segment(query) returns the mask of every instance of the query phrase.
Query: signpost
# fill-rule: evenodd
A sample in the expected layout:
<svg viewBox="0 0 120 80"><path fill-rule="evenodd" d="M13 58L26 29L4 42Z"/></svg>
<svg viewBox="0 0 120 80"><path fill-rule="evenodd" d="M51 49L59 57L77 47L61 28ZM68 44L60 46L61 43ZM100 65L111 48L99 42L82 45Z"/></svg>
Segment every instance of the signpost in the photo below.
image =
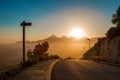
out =
<svg viewBox="0 0 120 80"><path fill-rule="evenodd" d="M25 26L31 26L33 24L29 22L30 23L26 23L24 20L21 24L21 25L23 28L23 66L25 69Z"/></svg>

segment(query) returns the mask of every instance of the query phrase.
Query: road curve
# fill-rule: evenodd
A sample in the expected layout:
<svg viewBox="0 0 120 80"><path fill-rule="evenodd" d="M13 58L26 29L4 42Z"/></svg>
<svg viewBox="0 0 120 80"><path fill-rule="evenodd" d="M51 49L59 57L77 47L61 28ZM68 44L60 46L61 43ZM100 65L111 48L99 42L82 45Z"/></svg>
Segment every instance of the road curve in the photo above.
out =
<svg viewBox="0 0 120 80"><path fill-rule="evenodd" d="M85 60L77 60L73 59L75 60L61 60L60 62L56 63L52 71L51 78L51 80L120 80L120 69L116 67L103 64L97 63L91 61Z"/></svg>

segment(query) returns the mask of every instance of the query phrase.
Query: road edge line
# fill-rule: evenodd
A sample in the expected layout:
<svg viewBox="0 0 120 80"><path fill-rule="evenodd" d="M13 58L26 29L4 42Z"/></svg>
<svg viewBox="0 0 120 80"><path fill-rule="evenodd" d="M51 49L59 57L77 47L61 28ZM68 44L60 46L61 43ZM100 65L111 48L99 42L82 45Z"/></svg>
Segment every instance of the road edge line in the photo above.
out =
<svg viewBox="0 0 120 80"><path fill-rule="evenodd" d="M54 63L53 61L49 68L47 72L46 79L47 80L51 80L51 76L53 68L56 63L60 61L60 59L57 60L54 61Z"/></svg>

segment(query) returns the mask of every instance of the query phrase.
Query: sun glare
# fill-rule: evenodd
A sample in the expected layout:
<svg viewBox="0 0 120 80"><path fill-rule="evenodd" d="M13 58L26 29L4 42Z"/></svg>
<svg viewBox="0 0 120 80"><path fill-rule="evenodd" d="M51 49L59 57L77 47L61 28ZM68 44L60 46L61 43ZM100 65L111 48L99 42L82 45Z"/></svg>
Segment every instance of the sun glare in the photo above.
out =
<svg viewBox="0 0 120 80"><path fill-rule="evenodd" d="M72 37L79 39L84 37L85 35L83 31L83 30L78 27L74 28L73 28L70 33L69 35Z"/></svg>

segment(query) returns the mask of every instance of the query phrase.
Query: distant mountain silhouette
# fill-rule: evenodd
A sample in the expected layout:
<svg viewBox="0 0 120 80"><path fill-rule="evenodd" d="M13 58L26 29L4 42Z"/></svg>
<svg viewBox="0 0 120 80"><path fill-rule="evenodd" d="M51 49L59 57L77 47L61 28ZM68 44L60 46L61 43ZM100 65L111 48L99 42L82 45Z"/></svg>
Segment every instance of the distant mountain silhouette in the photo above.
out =
<svg viewBox="0 0 120 80"><path fill-rule="evenodd" d="M32 41L26 41L26 43L37 43L45 41L52 41L57 39L61 39L55 35L51 35L51 36L42 40ZM18 41L15 43L21 43L23 41Z"/></svg>
<svg viewBox="0 0 120 80"><path fill-rule="evenodd" d="M89 38L85 37L80 39L76 39L72 37L68 37L64 35L61 37L57 37L57 36L53 34L54 35L52 35L47 38L41 40L33 41L26 41L26 43L40 43L45 41L52 42L67 42L65 41L70 42L77 42L75 41L80 42L82 41L82 42L87 40ZM100 37L92 37L94 38L90 38L90 40L95 41ZM17 43L21 43L23 41L17 41L19 42L15 42Z"/></svg>
<svg viewBox="0 0 120 80"><path fill-rule="evenodd" d="M51 35L51 36L43 40L49 41L58 39L59 38L55 35Z"/></svg>
<svg viewBox="0 0 120 80"><path fill-rule="evenodd" d="M26 41L26 43L34 43L36 41ZM15 43L21 43L23 41L18 41Z"/></svg>

